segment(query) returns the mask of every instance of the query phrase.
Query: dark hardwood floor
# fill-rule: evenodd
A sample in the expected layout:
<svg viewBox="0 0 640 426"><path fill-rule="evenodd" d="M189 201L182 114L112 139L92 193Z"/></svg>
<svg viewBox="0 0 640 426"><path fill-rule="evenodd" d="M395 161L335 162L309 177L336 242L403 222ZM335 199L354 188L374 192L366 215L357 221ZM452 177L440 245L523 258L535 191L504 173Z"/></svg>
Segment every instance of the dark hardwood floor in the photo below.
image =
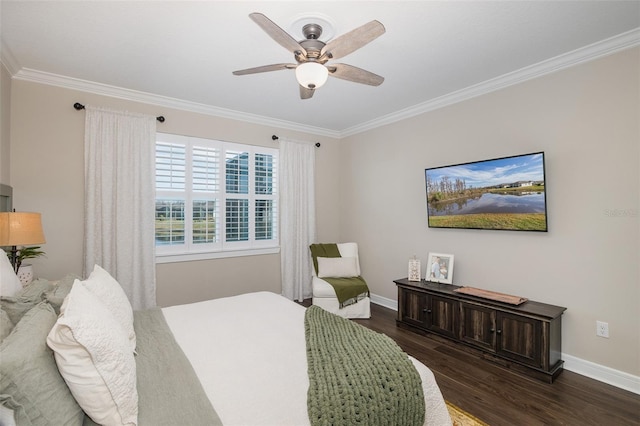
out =
<svg viewBox="0 0 640 426"><path fill-rule="evenodd" d="M640 425L640 396L566 370L556 380L552 385L527 377L489 360L481 359L461 345L425 336L397 327L395 321L397 312L372 303L372 318L368 320L354 320L367 328L383 333L394 339L403 350L428 366L433 372L445 399L453 403L492 426L537 425L588 425L607 426Z"/></svg>

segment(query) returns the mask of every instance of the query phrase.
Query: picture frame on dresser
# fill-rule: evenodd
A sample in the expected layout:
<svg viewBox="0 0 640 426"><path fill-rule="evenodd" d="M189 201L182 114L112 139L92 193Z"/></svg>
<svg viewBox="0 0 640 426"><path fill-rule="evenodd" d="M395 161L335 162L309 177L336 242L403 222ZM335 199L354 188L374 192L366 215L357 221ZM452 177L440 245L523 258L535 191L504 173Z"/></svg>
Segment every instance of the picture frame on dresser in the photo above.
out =
<svg viewBox="0 0 640 426"><path fill-rule="evenodd" d="M453 280L454 254L432 253L431 251L428 256L426 276L424 280L428 281L446 284L452 284Z"/></svg>

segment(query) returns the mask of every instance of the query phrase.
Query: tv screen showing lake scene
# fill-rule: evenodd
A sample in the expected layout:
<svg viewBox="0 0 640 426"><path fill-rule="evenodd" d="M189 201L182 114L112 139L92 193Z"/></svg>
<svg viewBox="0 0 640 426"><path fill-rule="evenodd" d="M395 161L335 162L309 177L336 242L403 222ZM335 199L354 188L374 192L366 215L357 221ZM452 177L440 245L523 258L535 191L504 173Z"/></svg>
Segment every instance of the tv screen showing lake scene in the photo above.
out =
<svg viewBox="0 0 640 426"><path fill-rule="evenodd" d="M544 152L535 153L425 169L428 227L439 228L491 229L498 230L547 231Z"/></svg>

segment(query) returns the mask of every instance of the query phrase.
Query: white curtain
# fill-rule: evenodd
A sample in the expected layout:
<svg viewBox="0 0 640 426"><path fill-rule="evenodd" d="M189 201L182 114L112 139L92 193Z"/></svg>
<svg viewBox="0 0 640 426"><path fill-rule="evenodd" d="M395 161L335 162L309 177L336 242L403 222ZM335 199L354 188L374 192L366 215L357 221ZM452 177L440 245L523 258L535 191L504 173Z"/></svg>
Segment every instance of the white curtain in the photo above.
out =
<svg viewBox="0 0 640 426"><path fill-rule="evenodd" d="M92 272L96 263L107 271L121 284L134 309L146 309L156 305L155 271L155 210L155 144L156 118L151 116L103 109L87 106L85 124L85 217L84 276Z"/></svg>
<svg viewBox="0 0 640 426"><path fill-rule="evenodd" d="M287 140L280 139L280 165L281 233L280 243L281 251L282 295L292 300L296 299L301 301L312 296L311 284L312 266L309 245L315 242L316 236L315 205L315 149L312 143Z"/></svg>

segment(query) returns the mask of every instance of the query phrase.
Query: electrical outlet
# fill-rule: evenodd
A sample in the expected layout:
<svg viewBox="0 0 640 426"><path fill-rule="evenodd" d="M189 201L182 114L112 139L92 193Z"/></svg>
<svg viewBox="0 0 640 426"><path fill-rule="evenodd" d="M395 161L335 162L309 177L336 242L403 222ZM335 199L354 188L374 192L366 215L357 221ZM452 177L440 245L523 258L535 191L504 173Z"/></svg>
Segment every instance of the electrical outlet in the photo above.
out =
<svg viewBox="0 0 640 426"><path fill-rule="evenodd" d="M608 322L596 321L596 335L601 337L608 338L609 338L609 326Z"/></svg>

